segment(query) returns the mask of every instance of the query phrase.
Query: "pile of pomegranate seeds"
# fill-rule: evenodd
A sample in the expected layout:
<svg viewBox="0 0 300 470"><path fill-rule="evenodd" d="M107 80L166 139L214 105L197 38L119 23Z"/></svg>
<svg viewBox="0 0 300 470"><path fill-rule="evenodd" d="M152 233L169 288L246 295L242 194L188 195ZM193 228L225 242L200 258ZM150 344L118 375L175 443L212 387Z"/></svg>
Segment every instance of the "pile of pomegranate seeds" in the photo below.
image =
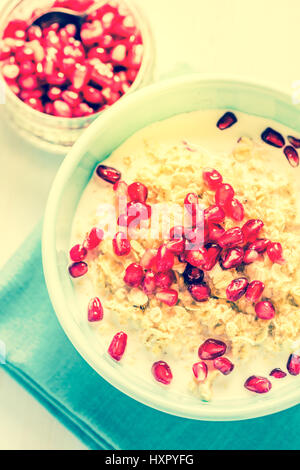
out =
<svg viewBox="0 0 300 470"><path fill-rule="evenodd" d="M73 24L62 25L57 23L47 24L41 28L18 19L13 20L7 25L0 43L0 69L5 80L13 92L23 101L37 111L64 118L89 116L102 110L111 105L129 90L139 71L143 56L143 44L141 34L132 15L114 2L107 2L85 18L80 30ZM65 0L57 2L61 8L69 4L69 0ZM75 1L68 7L74 10Z"/></svg>

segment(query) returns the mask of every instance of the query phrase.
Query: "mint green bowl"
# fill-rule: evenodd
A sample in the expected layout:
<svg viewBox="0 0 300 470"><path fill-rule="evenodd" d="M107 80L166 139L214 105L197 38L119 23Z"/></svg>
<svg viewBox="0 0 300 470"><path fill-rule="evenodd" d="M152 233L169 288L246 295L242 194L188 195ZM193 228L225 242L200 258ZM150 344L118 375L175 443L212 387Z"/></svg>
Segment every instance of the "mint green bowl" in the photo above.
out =
<svg viewBox="0 0 300 470"><path fill-rule="evenodd" d="M56 177L50 193L46 211L43 235L43 262L46 281L50 297L60 323L73 345L90 365L105 379L122 392L143 403L156 409L179 416L202 420L241 420L271 414L300 403L300 393L299 380L272 392L264 396L251 395L239 401L227 399L214 401L207 403L198 401L193 397L183 396L167 388L163 388L145 379L130 374L122 364L116 363L108 356L101 340L91 331L87 321L81 322L76 314L78 307L75 296L73 284L68 274L68 254L72 221L79 199L91 176L96 165L103 160L126 139L138 130L153 122L165 119L180 113L203 109L231 109L275 120L300 133L300 117L299 106L293 105L289 95L267 86L230 77L217 77L194 74L189 76L158 83L143 89L117 103L96 120L82 135L66 157Z"/></svg>

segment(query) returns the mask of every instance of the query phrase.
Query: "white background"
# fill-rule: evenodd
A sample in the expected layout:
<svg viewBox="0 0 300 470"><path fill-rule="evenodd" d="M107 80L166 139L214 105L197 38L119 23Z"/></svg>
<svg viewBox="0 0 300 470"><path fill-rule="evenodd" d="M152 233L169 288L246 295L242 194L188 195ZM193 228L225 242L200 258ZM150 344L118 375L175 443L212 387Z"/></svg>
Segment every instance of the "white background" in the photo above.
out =
<svg viewBox="0 0 300 470"><path fill-rule="evenodd" d="M157 69L160 75L167 75L170 71L176 70L179 63L189 63L197 71L207 73L227 73L267 81L285 88L292 93L292 83L300 79L299 56L300 37L299 33L300 11L300 0L250 0L136 0L148 16L153 30L157 45ZM0 264L4 263L32 229L43 213L51 183L61 162L61 157L45 154L27 144L10 129L6 122L5 106L0 106L0 203L1 225ZM86 448L50 414L0 368L0 449L81 449Z"/></svg>

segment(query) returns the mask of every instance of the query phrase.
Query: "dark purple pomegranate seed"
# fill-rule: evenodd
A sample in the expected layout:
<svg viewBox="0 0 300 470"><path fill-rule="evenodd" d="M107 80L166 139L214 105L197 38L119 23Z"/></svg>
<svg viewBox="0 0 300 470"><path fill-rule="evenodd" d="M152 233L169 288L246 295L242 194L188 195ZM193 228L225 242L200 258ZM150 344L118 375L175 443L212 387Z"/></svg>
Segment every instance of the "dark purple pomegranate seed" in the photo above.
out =
<svg viewBox="0 0 300 470"><path fill-rule="evenodd" d="M200 359L205 360L212 360L224 355L226 351L226 344L222 341L211 338L209 338L199 347L198 354Z"/></svg>
<svg viewBox="0 0 300 470"><path fill-rule="evenodd" d="M223 375L227 375L231 373L234 368L234 365L228 358L224 357L219 357L215 359L213 363L214 367L215 368L220 371Z"/></svg>
<svg viewBox="0 0 300 470"><path fill-rule="evenodd" d="M243 278L234 279L228 286L226 290L226 296L229 301L235 302L241 298L245 293L247 289L248 285L248 281L246 278L242 277Z"/></svg>
<svg viewBox="0 0 300 470"><path fill-rule="evenodd" d="M276 368L272 370L269 375L275 378L284 378L287 374L279 368Z"/></svg>
<svg viewBox="0 0 300 470"><path fill-rule="evenodd" d="M250 376L246 381L244 385L248 390L260 394L269 392L272 387L271 383L267 378L259 376Z"/></svg>
<svg viewBox="0 0 300 470"><path fill-rule="evenodd" d="M277 148L281 148L285 145L285 141L282 135L273 129L269 127L265 129L265 130L261 135L262 140L266 143Z"/></svg>
<svg viewBox="0 0 300 470"><path fill-rule="evenodd" d="M86 262L81 261L79 262L75 262L71 265L69 267L69 272L72 277L75 278L82 276L88 271L88 266Z"/></svg>
<svg viewBox="0 0 300 470"><path fill-rule="evenodd" d="M299 166L299 156L297 150L291 146L286 146L284 149L284 153L288 161L293 168L294 166L294 168Z"/></svg>
<svg viewBox="0 0 300 470"><path fill-rule="evenodd" d="M97 169L96 170L97 175L104 180L112 184L114 184L121 179L121 173L117 170L115 168L109 167L105 165L98 165Z"/></svg>
<svg viewBox="0 0 300 470"><path fill-rule="evenodd" d="M226 112L219 120L217 123L217 127L221 130L224 130L230 127L236 123L237 121L237 119L235 115L231 112Z"/></svg>
<svg viewBox="0 0 300 470"><path fill-rule="evenodd" d="M287 369L290 374L295 376L300 374L300 356L295 354L291 354L288 359L287 365Z"/></svg>
<svg viewBox="0 0 300 470"><path fill-rule="evenodd" d="M288 136L287 138L290 144L297 149L300 148L300 139L296 138L292 136Z"/></svg>
<svg viewBox="0 0 300 470"><path fill-rule="evenodd" d="M194 284L198 284L202 283L204 275L204 272L200 269L189 264L187 264L187 265L184 272L183 273L183 277L186 285Z"/></svg>

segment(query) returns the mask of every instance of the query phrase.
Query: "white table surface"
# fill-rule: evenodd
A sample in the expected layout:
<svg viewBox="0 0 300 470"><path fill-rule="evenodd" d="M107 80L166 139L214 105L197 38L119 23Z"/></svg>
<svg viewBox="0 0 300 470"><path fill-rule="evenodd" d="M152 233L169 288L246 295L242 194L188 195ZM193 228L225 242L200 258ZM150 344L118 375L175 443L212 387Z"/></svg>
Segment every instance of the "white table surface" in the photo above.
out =
<svg viewBox="0 0 300 470"><path fill-rule="evenodd" d="M300 4L298 0L287 0L283 2L274 2L274 0L210 0L136 0L142 7L149 18L157 44L157 68L161 76L177 68L177 63L190 63L196 71L207 73L227 73L274 83L292 92L292 83L300 79L299 60L298 60L300 40L299 32ZM43 214L50 186L63 157L45 154L26 143L11 130L6 121L5 105L0 105L0 204L1 222L0 264L4 263L17 248ZM66 429L27 392L9 377L0 366L0 449L84 449L85 447L75 436Z"/></svg>

